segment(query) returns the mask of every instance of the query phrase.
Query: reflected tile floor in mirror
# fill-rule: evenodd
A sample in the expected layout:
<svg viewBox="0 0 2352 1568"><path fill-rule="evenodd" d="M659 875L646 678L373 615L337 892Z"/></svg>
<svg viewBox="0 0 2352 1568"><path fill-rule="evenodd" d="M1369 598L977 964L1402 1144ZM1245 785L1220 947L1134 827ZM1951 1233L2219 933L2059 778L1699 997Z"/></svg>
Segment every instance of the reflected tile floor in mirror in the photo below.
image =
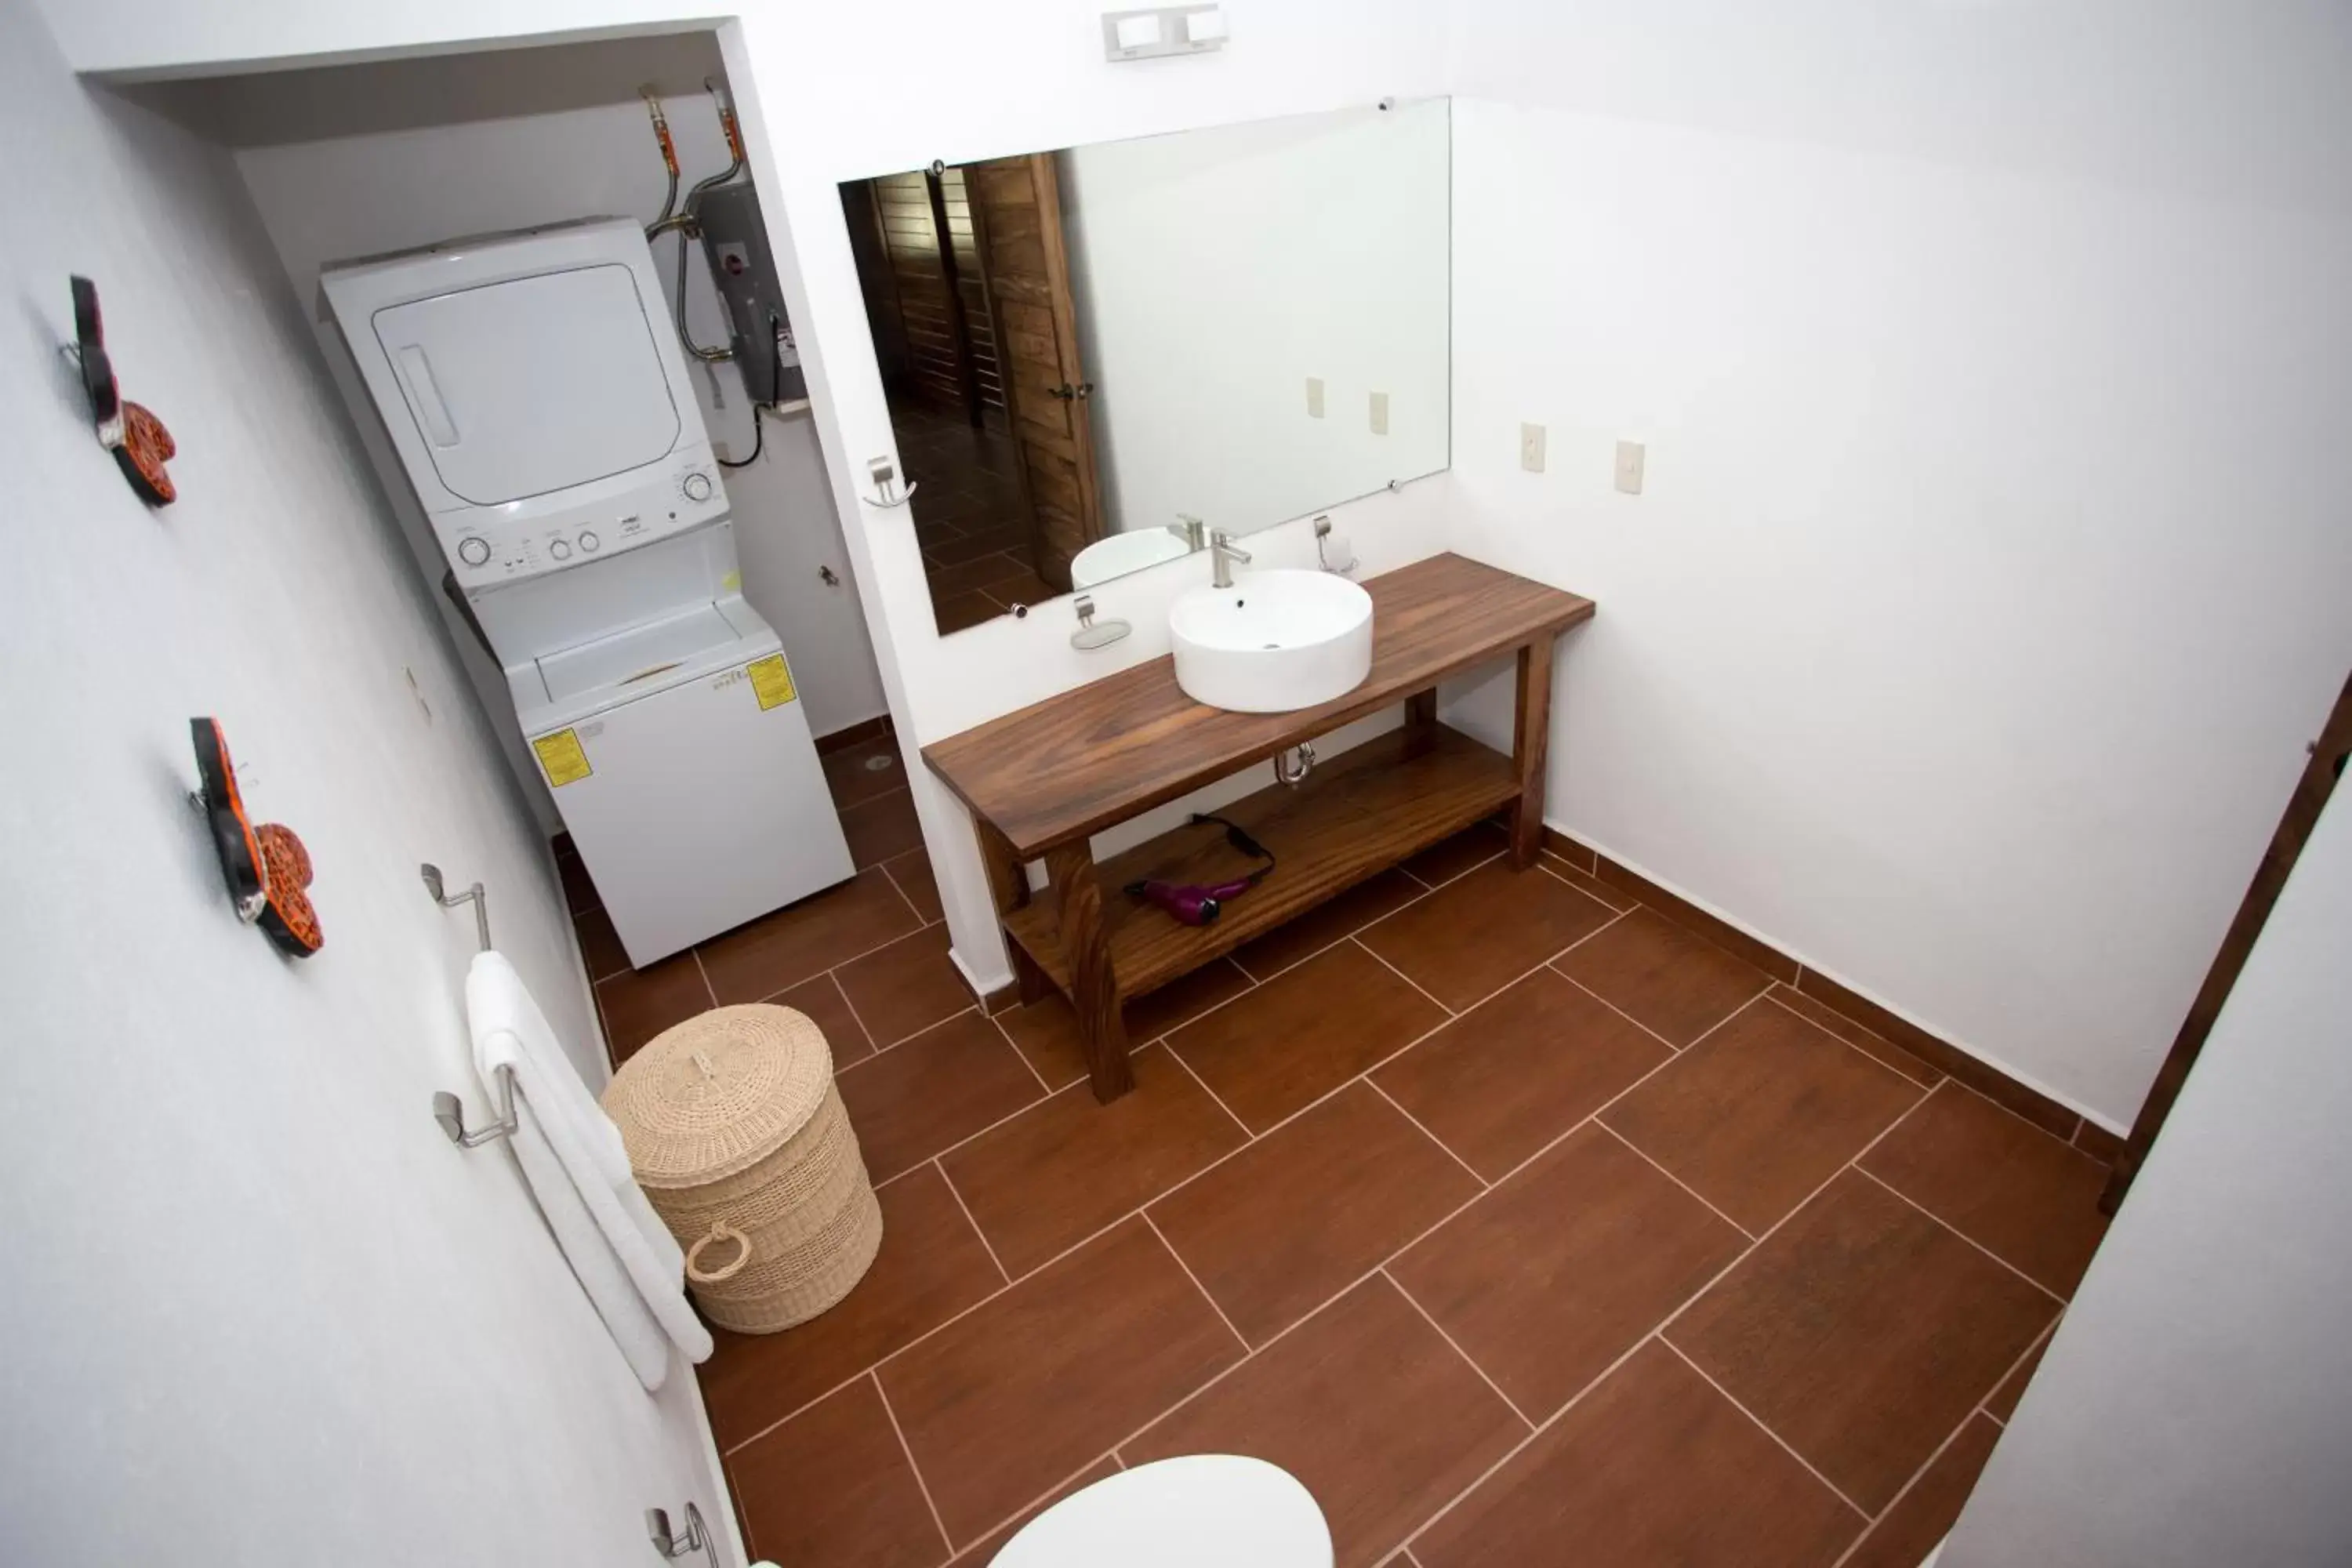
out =
<svg viewBox="0 0 2352 1568"><path fill-rule="evenodd" d="M1034 605L1055 596L1057 592L1037 576L1030 563L1031 529L1019 476L1017 451L1009 437L990 426L974 427L963 413L933 409L896 395L891 400L893 427L908 478L920 486L912 506L940 635L945 636L1009 612L1014 604Z"/></svg>

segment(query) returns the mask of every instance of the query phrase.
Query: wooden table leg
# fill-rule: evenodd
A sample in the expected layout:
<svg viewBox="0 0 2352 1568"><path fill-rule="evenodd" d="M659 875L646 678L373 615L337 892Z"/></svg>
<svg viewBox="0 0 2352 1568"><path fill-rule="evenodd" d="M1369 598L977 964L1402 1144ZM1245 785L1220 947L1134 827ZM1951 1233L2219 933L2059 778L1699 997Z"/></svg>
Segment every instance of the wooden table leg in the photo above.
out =
<svg viewBox="0 0 2352 1568"><path fill-rule="evenodd" d="M1542 845L1544 800L1549 730L1549 712L1555 637L1548 634L1521 647L1517 653L1514 760L1521 792L1511 811L1511 862L1516 868L1524 869L1535 864Z"/></svg>
<svg viewBox="0 0 2352 1568"><path fill-rule="evenodd" d="M1437 690L1433 687L1411 694L1404 703L1404 724L1408 732L1407 755L1423 754L1433 737L1437 723Z"/></svg>
<svg viewBox="0 0 2352 1568"><path fill-rule="evenodd" d="M1049 851L1046 859L1050 882L1058 901L1058 939L1072 976L1072 994L1096 1099L1106 1103L1131 1090L1133 1079L1099 883L1088 845L1082 842Z"/></svg>
<svg viewBox="0 0 2352 1568"><path fill-rule="evenodd" d="M1027 905L1031 894L1024 866L1008 839L990 822L975 818L984 866L999 916ZM1008 939L1007 945L1015 973L1020 1003L1026 1005L1042 999L1053 990L1049 977L1017 941Z"/></svg>

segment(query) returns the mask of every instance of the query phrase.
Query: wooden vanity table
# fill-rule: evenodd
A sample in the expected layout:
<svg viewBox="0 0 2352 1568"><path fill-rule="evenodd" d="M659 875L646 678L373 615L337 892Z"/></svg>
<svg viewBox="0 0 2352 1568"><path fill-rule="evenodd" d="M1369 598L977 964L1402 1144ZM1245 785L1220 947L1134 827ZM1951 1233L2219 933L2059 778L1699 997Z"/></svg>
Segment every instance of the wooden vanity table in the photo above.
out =
<svg viewBox="0 0 2352 1568"><path fill-rule="evenodd" d="M1024 1003L1057 987L1073 1000L1097 1097L1108 1102L1133 1086L1121 1006L1506 806L1511 810L1511 860L1530 867L1540 846L1553 648L1558 634L1594 615L1592 601L1446 552L1365 582L1374 604L1372 663L1367 679L1343 697L1314 708L1269 715L1232 712L1196 704L1177 686L1171 655L1128 668L923 748L923 759L972 812ZM1276 784L1223 808L1279 858L1275 871L1205 926L1187 926L1121 889L1150 876L1178 882L1219 882L1254 868L1213 824L1181 826L1097 865L1090 836L1400 700L1407 707L1405 726L1318 764L1297 784ZM1517 653L1515 751L1507 757L1436 721L1436 682ZM1042 858L1050 885L1033 897L1024 866Z"/></svg>

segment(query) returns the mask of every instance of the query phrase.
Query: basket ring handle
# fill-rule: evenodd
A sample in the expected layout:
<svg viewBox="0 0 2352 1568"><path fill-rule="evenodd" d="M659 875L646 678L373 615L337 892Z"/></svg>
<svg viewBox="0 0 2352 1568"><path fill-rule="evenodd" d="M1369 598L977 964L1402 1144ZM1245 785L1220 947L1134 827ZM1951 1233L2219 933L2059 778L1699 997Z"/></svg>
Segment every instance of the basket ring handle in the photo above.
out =
<svg viewBox="0 0 2352 1568"><path fill-rule="evenodd" d="M722 1222L714 1224L709 1233L695 1242L686 1254L685 1268L688 1279L699 1285L723 1281L741 1271L752 1259L752 1249L748 1237L740 1231ZM697 1260L704 1248L713 1244L733 1242L740 1249L734 1259L718 1269L707 1272L698 1267Z"/></svg>

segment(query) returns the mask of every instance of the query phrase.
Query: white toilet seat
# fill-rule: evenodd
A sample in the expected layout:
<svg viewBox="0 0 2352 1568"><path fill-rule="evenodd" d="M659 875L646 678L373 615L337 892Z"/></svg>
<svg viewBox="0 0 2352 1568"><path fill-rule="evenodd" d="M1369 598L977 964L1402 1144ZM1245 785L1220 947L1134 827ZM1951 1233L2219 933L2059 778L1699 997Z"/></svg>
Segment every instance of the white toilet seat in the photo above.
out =
<svg viewBox="0 0 2352 1568"><path fill-rule="evenodd" d="M1260 1459L1227 1455L1196 1455L1150 1463L1090 1485L1042 1512L1011 1539L994 1559L995 1568L1333 1568L1333 1545L1323 1514L1303 1485L1285 1471Z"/></svg>

